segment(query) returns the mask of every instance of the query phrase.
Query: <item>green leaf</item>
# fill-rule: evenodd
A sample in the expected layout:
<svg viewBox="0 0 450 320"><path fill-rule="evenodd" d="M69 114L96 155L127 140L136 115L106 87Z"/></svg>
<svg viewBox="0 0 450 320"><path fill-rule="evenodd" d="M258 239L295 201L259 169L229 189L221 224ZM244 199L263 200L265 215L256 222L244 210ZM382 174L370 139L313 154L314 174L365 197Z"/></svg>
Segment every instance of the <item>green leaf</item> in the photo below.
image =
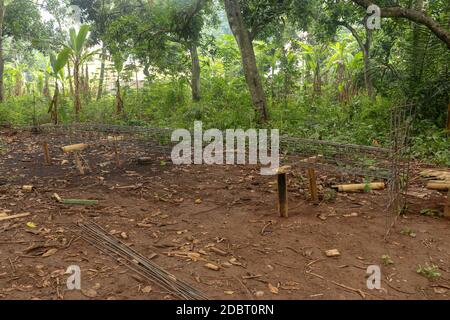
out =
<svg viewBox="0 0 450 320"><path fill-rule="evenodd" d="M87 36L89 32L89 26L87 25L82 25L80 28L80 29L76 38L76 43L75 41L76 47L76 51L79 55L80 54L84 46L87 39Z"/></svg>
<svg viewBox="0 0 450 320"><path fill-rule="evenodd" d="M67 62L70 54L71 53L71 49L69 48L65 48L59 53L57 57L53 67L55 73L58 73L63 69Z"/></svg>

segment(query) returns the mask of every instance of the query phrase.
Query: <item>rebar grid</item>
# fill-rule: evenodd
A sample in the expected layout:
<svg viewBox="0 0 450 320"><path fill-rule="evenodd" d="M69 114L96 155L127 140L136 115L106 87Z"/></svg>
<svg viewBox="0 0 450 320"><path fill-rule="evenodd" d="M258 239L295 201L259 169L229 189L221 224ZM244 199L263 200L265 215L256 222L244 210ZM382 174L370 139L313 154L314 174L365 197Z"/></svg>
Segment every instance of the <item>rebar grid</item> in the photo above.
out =
<svg viewBox="0 0 450 320"><path fill-rule="evenodd" d="M387 148L342 143L327 141L307 139L285 135L280 137L280 150L284 155L285 161L289 162L289 156L299 157L304 160L294 162L302 168L314 168L327 172L334 172L358 177L382 179L387 181L389 198L386 210L386 237L388 236L398 217L406 205L405 197L409 180L410 146L410 134L412 121L414 114L414 106L410 104L391 107L390 128L390 142ZM172 128L157 128L133 126L127 126L96 124L72 124L70 125L43 125L38 129L60 135L65 134L70 143L89 142L93 145L104 145L108 135L117 136L123 136L123 140L128 141L134 140L137 144L134 148L158 149L169 154L171 149L174 144L171 140ZM313 157L315 161L308 161ZM24 127L30 129L35 127ZM249 147L247 143L246 151Z"/></svg>

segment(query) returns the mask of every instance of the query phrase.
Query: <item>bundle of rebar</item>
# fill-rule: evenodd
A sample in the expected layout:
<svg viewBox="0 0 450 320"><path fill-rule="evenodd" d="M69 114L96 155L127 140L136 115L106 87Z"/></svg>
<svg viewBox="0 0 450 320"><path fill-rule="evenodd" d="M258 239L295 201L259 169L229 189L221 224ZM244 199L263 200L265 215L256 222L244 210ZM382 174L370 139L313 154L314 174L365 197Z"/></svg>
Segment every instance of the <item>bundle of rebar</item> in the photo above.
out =
<svg viewBox="0 0 450 320"><path fill-rule="evenodd" d="M159 286L180 299L193 300L209 300L206 295L187 283L179 279L156 264L146 257L128 246L94 222L88 222L86 223L78 223L78 226L81 230L81 237L86 241L104 253L121 262L131 270L147 280Z"/></svg>

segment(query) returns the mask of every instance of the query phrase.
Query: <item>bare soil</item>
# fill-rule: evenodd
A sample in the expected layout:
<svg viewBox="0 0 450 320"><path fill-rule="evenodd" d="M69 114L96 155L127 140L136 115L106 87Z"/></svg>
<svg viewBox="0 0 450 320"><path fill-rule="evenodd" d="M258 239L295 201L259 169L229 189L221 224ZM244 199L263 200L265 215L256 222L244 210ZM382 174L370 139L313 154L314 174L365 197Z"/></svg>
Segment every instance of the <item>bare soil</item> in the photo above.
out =
<svg viewBox="0 0 450 320"><path fill-rule="evenodd" d="M31 216L0 222L0 299L177 299L172 294L150 283L79 238L75 225L78 221L93 220L168 271L203 291L213 299L450 299L450 219L420 215L422 209L442 210L446 194L426 189L416 172L423 167L416 164L407 213L399 218L389 238L385 240L388 191L351 194L329 192L328 187L337 182L353 182L355 178L329 173L319 173L320 193L327 196L316 206L308 200L306 173L295 166L289 180L290 218L279 218L277 211L276 177L260 176L257 166L173 166L167 152L142 141L125 139L119 143L122 166L116 167L113 150L105 135L87 134L83 137L59 134L19 132L4 129L0 134L0 212L8 215L29 212ZM63 154L60 147L69 143L96 142L82 154L92 170L83 176L78 173L71 155ZM80 265L82 273L82 291L67 290L65 270L71 265ZM382 273L382 290L369 290L366 285L366 268L371 265L380 265ZM97 206L69 206L58 203L51 197L55 193L64 198L95 199L100 201ZM437 265L441 276L431 280L417 272L418 266ZM45 166L42 148L42 141L49 142L53 165ZM148 165L140 165L135 161L140 156L150 157L154 160ZM182 252L199 252L202 258L196 261L186 257ZM326 257L325 250L338 249L341 255L334 258ZM204 267L207 261L221 267L216 271ZM22 185L33 185L33 192L22 190ZM217 253L212 247L225 251L224 255Z"/></svg>

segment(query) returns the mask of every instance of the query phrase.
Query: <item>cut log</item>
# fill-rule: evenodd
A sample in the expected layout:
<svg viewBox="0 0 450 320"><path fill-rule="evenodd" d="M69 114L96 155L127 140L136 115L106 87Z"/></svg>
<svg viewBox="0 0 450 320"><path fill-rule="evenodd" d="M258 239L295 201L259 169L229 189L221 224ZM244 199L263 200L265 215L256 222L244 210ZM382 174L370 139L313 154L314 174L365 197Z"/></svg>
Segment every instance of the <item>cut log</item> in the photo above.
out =
<svg viewBox="0 0 450 320"><path fill-rule="evenodd" d="M4 217L0 217L0 222L3 221L9 220L13 219L26 217L31 215L31 213L27 212L28 213L24 213L8 216Z"/></svg>
<svg viewBox="0 0 450 320"><path fill-rule="evenodd" d="M332 188L337 190L340 192L357 192L364 191L368 188L371 190L382 190L386 187L384 182L375 182L377 183L361 184L356 184L338 185L332 186Z"/></svg>
<svg viewBox="0 0 450 320"><path fill-rule="evenodd" d="M436 182L429 182L426 187L429 189L433 190L444 191L450 190L450 182L445 182L447 181L438 182L438 181Z"/></svg>
<svg viewBox="0 0 450 320"><path fill-rule="evenodd" d="M89 146L88 144L80 143L82 144L77 144L66 146L65 146L61 148L64 153L68 153L78 151L82 151L88 148Z"/></svg>

